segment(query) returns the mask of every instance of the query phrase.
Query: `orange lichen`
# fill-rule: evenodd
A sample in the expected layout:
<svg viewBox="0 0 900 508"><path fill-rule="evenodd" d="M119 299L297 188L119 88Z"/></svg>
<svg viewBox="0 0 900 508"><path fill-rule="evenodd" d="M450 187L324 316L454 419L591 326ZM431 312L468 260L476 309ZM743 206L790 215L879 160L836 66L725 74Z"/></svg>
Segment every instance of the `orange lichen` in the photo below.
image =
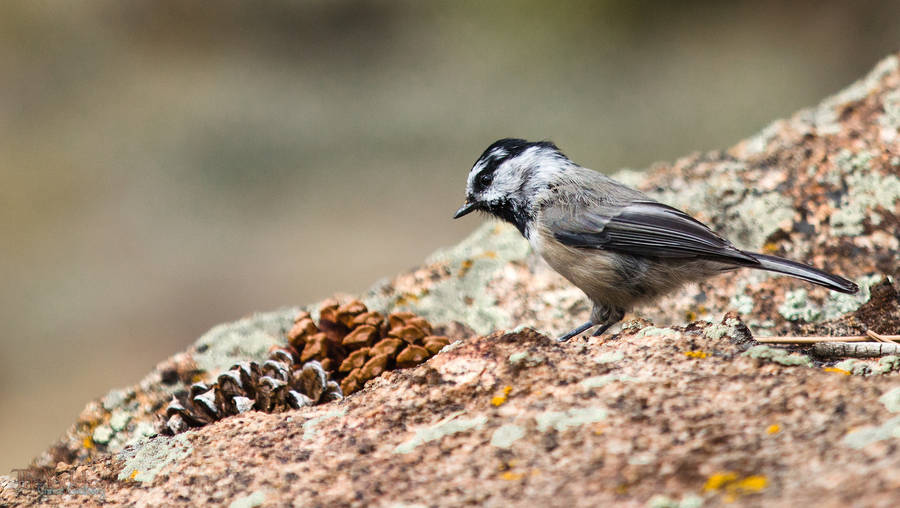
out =
<svg viewBox="0 0 900 508"><path fill-rule="evenodd" d="M709 353L699 350L695 350L697 351L687 351L683 354L689 358L701 359L709 357Z"/></svg>
<svg viewBox="0 0 900 508"><path fill-rule="evenodd" d="M850 372L846 370L835 367L826 367L822 370L828 372L836 373L846 375L851 375L851 372Z"/></svg>
<svg viewBox="0 0 900 508"><path fill-rule="evenodd" d="M762 248L762 252L766 254L776 254L778 251L778 246L776 243L772 242L768 242L764 244Z"/></svg>
<svg viewBox="0 0 900 508"><path fill-rule="evenodd" d="M723 492L723 501L728 502L733 502L743 495L757 493L765 489L768 485L768 477L761 475L752 475L742 478L739 477L737 473L729 471L714 473L707 480L703 488L703 492Z"/></svg>
<svg viewBox="0 0 900 508"><path fill-rule="evenodd" d="M525 474L523 473L518 473L510 471L506 471L500 475L501 479L509 481L515 481L524 478Z"/></svg>
<svg viewBox="0 0 900 508"><path fill-rule="evenodd" d="M768 485L768 478L762 475L751 475L739 481L736 486L738 490L744 491L746 493L753 493L763 491Z"/></svg>
<svg viewBox="0 0 900 508"><path fill-rule="evenodd" d="M780 432L780 426L777 424L773 424L766 428L766 433L772 435Z"/></svg>
<svg viewBox="0 0 900 508"><path fill-rule="evenodd" d="M461 265L459 271L457 275L460 278L464 277L474 264L474 261L470 259L466 259L461 262Z"/></svg>
<svg viewBox="0 0 900 508"><path fill-rule="evenodd" d="M720 472L712 475L708 478L703 488L703 492L711 492L720 490L727 485L734 483L738 477L736 473L730 472Z"/></svg>
<svg viewBox="0 0 900 508"><path fill-rule="evenodd" d="M494 396L491 400L491 404L498 407L506 402L509 394L513 388L510 386L505 386L502 391L502 395Z"/></svg>
<svg viewBox="0 0 900 508"><path fill-rule="evenodd" d="M401 294L395 298L395 305L400 306L407 306L418 302L423 295L418 295L410 292L406 292Z"/></svg>

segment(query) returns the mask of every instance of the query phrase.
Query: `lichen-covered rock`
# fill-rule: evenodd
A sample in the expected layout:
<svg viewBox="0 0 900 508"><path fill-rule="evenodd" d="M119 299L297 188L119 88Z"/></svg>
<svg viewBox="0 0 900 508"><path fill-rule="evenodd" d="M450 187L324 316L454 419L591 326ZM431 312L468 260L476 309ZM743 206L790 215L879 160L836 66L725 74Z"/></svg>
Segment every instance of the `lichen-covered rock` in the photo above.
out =
<svg viewBox="0 0 900 508"><path fill-rule="evenodd" d="M33 472L64 486L75 480L102 487L105 501L118 504L291 503L301 505L578 506L625 505L894 506L900 489L900 363L894 355L875 360L824 360L802 347L785 348L755 344L753 334L897 334L900 318L897 286L900 239L900 70L893 54L857 84L727 150L692 155L641 174L621 172L618 177L702 219L743 247L801 260L855 279L864 289L858 296L837 295L771 274L742 270L682 289L651 306L639 308L611 335L559 344L548 338L584 320L590 308L583 295L534 257L516 229L491 222L455 247L436 253L421 267L374 288L360 301L334 298L308 310L287 309L215 328L184 353L164 362L135 388L115 391L88 406L65 438L40 458ZM0 504L77 504L70 495L16 487L12 479L0 478ZM177 393L168 423L176 431L227 418L172 438L154 435L151 419ZM321 361L320 370L277 366L287 358L274 345L301 359ZM517 330L445 344L433 337L475 335L513 327ZM354 395L334 404L314 405L307 389L321 401L332 400L339 389ZM267 408L299 408L273 415L246 409L258 403ZM362 326L375 328L362 340L342 341ZM389 369L435 355L429 362L401 371Z"/></svg>
<svg viewBox="0 0 900 508"><path fill-rule="evenodd" d="M659 323L679 323L695 319L716 320L724 311L737 310L756 335L820 333L852 334L855 328L815 327L859 308L869 297L868 288L889 277L900 281L900 142L896 109L900 86L897 55L883 60L869 75L819 105L771 124L758 135L727 150L694 154L670 163L659 163L643 174L627 170L613 176L636 186L653 197L694 215L743 248L803 261L857 281L864 289L858 296L838 294L786 277L753 270L740 270L684 288L666 298L634 310L633 314ZM364 299L372 308L411 311L436 323L460 320L479 333L529 324L555 336L586 320L591 308L584 295L529 252L527 243L514 227L490 221L463 243L434 255L424 267L376 288ZM877 320L858 323L862 326L877 326Z"/></svg>
<svg viewBox="0 0 900 508"><path fill-rule="evenodd" d="M49 470L44 474L60 485L87 477L110 504L200 504L213 497L224 505L262 491L265 503L313 506L382 506L426 504L441 506L646 506L652 499L688 499L706 506L893 506L900 483L900 456L897 452L900 412L900 375L862 377L815 365L790 365L747 356L740 323L697 323L645 332L631 327L614 339L598 338L562 344L529 329L470 339L412 369L390 372L370 381L367 389L339 402L273 414L250 411L172 438L161 436L85 466ZM39 491L7 489L0 493L0 503L38 502ZM76 499L45 493L41 503L76 503Z"/></svg>

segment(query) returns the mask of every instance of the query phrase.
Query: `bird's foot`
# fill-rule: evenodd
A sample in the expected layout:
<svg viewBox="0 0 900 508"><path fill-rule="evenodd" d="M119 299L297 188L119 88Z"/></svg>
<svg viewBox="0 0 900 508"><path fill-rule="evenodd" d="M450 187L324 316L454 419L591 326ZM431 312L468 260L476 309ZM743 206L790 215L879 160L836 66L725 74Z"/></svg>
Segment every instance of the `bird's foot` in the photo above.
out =
<svg viewBox="0 0 900 508"><path fill-rule="evenodd" d="M594 337L598 337L600 336L610 328L614 323L607 323L603 325L602 325L597 328L593 334Z"/></svg>
<svg viewBox="0 0 900 508"><path fill-rule="evenodd" d="M588 321L563 335L556 340L559 342L563 342L567 341L573 337L578 335L584 332L594 325L593 321ZM600 327L604 330L609 327L608 326L604 327Z"/></svg>

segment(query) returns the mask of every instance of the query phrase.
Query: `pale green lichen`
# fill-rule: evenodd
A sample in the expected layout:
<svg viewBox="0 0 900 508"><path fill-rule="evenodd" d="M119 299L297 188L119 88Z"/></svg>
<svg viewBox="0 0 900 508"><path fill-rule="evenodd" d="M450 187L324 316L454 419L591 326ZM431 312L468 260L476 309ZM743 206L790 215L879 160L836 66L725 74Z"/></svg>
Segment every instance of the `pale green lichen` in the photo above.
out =
<svg viewBox="0 0 900 508"><path fill-rule="evenodd" d="M854 295L835 292L829 292L827 298L823 304L821 313L824 320L830 320L856 310L870 299L871 295L871 288L881 282L883 277L878 274L869 276L865 276L855 279L860 291Z"/></svg>
<svg viewBox="0 0 900 508"><path fill-rule="evenodd" d="M757 249L761 247L772 234L779 230L782 225L790 222L794 216L795 212L791 199L777 191L773 191L756 195L751 193L745 196L743 200L729 210L729 219L735 221L731 228L740 228L735 231L732 237L736 243L746 248Z"/></svg>
<svg viewBox="0 0 900 508"><path fill-rule="evenodd" d="M751 339L747 334L746 328L744 324L739 318L733 317L729 317L720 324L712 323L706 326L704 330L704 335L711 340L719 340L728 335L733 340L740 342L745 342Z"/></svg>
<svg viewBox="0 0 900 508"><path fill-rule="evenodd" d="M744 150L746 151L746 155L751 156L762 153L767 147L770 141L776 137L783 124L783 120L778 120L771 123L760 131L760 132L744 142Z"/></svg>
<svg viewBox="0 0 900 508"><path fill-rule="evenodd" d="M864 233L863 222L867 217L874 226L880 224L882 217L874 209L878 206L891 210L900 198L900 179L893 175L883 175L873 170L871 162L875 155L865 151L854 153L845 149L838 153L834 161L837 170L831 173L838 183L846 186L847 191L829 219L833 234L845 236L854 236Z"/></svg>
<svg viewBox="0 0 900 508"><path fill-rule="evenodd" d="M441 439L445 436L480 428L486 423L487 419L484 415L470 419L458 418L464 412L460 411L451 415L441 422L433 426L417 430L412 438L395 447L392 453L404 454L412 452L415 448L425 443Z"/></svg>
<svg viewBox="0 0 900 508"><path fill-rule="evenodd" d="M766 360L786 366L801 366L812 367L812 361L807 355L789 354L787 350L779 349L764 345L757 345L747 350L743 355L748 357Z"/></svg>
<svg viewBox="0 0 900 508"><path fill-rule="evenodd" d="M550 321L555 321L568 322L574 316L582 313L586 314L590 309L590 303L584 293L574 286L559 288L559 289L540 292L539 297L545 308L550 310L550 314L546 319ZM565 329L555 331L561 334L569 330Z"/></svg>
<svg viewBox="0 0 900 508"><path fill-rule="evenodd" d="M115 410L112 414L110 418L110 426L115 432L119 432L123 430L127 425L131 418L131 416L129 413L119 410Z"/></svg>
<svg viewBox="0 0 900 508"><path fill-rule="evenodd" d="M793 218L795 211L791 200L779 192L777 188L749 189L740 175L747 169L745 162L735 161L719 161L716 165L716 172L701 180L679 185L675 182L670 189L650 191L650 195L662 202L684 210L689 214L719 227L715 228L742 248L759 249L765 242L768 237Z"/></svg>
<svg viewBox="0 0 900 508"><path fill-rule="evenodd" d="M587 378L581 381L580 384L583 388L587 389L600 388L614 382L629 382L635 380L635 378L629 376L613 374L605 374L607 375L596 376Z"/></svg>
<svg viewBox="0 0 900 508"><path fill-rule="evenodd" d="M871 443L900 437L900 416L889 419L880 426L868 426L855 429L845 435L842 441L844 445L857 449L863 448Z"/></svg>
<svg viewBox="0 0 900 508"><path fill-rule="evenodd" d="M741 292L732 296L729 303L729 306L741 314L750 314L753 310L755 302L752 297Z"/></svg>
<svg viewBox="0 0 900 508"><path fill-rule="evenodd" d="M637 187L641 185L646 178L646 171L642 170L636 170L629 168L622 168L612 175L612 178L626 185L633 187Z"/></svg>
<svg viewBox="0 0 900 508"><path fill-rule="evenodd" d="M283 335L292 325L299 308L294 307L267 313L260 313L248 318L214 327L196 341L195 346L197 350L193 356L198 368L208 372L218 372L229 368L237 362L251 360L262 362L267 359L269 350L272 346L283 344Z"/></svg>
<svg viewBox="0 0 900 508"><path fill-rule="evenodd" d="M413 295L402 295L391 290L385 291L379 286L373 287L363 299L369 308L387 313L397 310L410 310L433 322L461 321L480 334L486 334L496 329L507 328L512 324L510 315L496 305L496 300L491 291L487 290L488 284L508 262L524 259L530 251L530 246L514 227L504 223L489 222L482 225L468 237L454 247L437 251L426 262L430 264L444 264L451 275L446 279L436 282L429 290Z"/></svg>
<svg viewBox="0 0 900 508"><path fill-rule="evenodd" d="M315 438L318 432L317 428L321 423L330 419L337 418L344 416L347 412L347 408L342 408L340 409L334 410L319 416L308 419L302 426L304 430L303 439L308 440Z"/></svg>
<svg viewBox="0 0 900 508"><path fill-rule="evenodd" d="M490 444L495 447L507 449L516 441L525 436L525 430L523 427L513 424L505 424L498 428L493 432Z"/></svg>
<svg viewBox="0 0 900 508"><path fill-rule="evenodd" d="M607 415L606 409L601 407L589 407L587 408L576 408L565 411L551 411L540 414L535 417L539 431L544 432L551 428L561 432L568 428L604 420Z"/></svg>
<svg viewBox="0 0 900 508"><path fill-rule="evenodd" d="M891 412L900 413L900 386L898 386L889 391L885 393L879 398L879 402L885 405L886 409Z"/></svg>
<svg viewBox="0 0 900 508"><path fill-rule="evenodd" d="M836 134L841 132L840 116L838 112L844 104L862 100L868 95L879 88L884 77L895 72L898 66L898 59L896 55L891 55L877 64L869 74L836 94L822 101L814 110L801 112L800 116L812 116L813 124L820 135Z"/></svg>
<svg viewBox="0 0 900 508"><path fill-rule="evenodd" d="M852 448L859 449L875 442L896 438L900 438L900 416L892 418L877 426L868 426L855 429L847 433L842 440L843 444ZM895 413L900 412L900 385L887 392L880 397L879 401L885 406L888 411Z"/></svg>
<svg viewBox="0 0 900 508"><path fill-rule="evenodd" d="M808 294L807 289L803 288L798 289L786 292L784 301L778 308L779 313L786 319L790 321L798 321L813 322L817 320L821 317L821 310L816 306L811 304L808 300Z"/></svg>
<svg viewBox="0 0 900 508"><path fill-rule="evenodd" d="M124 405L133 399L135 395L135 391L132 389L113 389L104 396L101 401L104 408L108 411L112 411L116 409L124 407Z"/></svg>
<svg viewBox="0 0 900 508"><path fill-rule="evenodd" d="M731 330L731 328L725 325L721 324L709 324L704 330L704 335L708 338L712 340L718 340L729 333Z"/></svg>
<svg viewBox="0 0 900 508"><path fill-rule="evenodd" d="M737 327L742 327L743 323L739 319L733 318L729 318L723 323L711 323L705 327L703 332L706 337L712 340L719 340L725 336L730 336L736 338L742 338L745 334Z"/></svg>
<svg viewBox="0 0 900 508"><path fill-rule="evenodd" d="M900 90L895 90L883 95L883 104L884 112L878 119L881 127L880 132L880 136L883 143L893 143L897 138L900 127Z"/></svg>
<svg viewBox="0 0 900 508"><path fill-rule="evenodd" d="M134 447L138 446L149 438L157 435L158 433L156 427L151 423L144 421L138 421L135 425L133 430L126 436L127 440L122 444L127 447Z"/></svg>
<svg viewBox="0 0 900 508"><path fill-rule="evenodd" d="M848 372L853 375L857 375L864 376L870 372L869 366L866 362L854 359L848 359L835 364L834 367L841 370Z"/></svg>
<svg viewBox="0 0 900 508"><path fill-rule="evenodd" d="M863 304L868 301L871 295L871 287L879 283L882 279L881 275L861 276L856 281L861 290L854 295L834 292L829 293L821 306L809 300L807 289L801 288L786 292L784 302L778 308L779 313L788 320L811 322L835 319L847 313L855 311Z"/></svg>
<svg viewBox="0 0 900 508"><path fill-rule="evenodd" d="M527 331L531 331L539 333L532 325L522 324L510 330L506 333L512 334L516 334L523 333Z"/></svg>
<svg viewBox="0 0 900 508"><path fill-rule="evenodd" d="M533 355L528 352L517 352L509 355L508 359L509 363L514 365L524 363L531 365L536 365L542 363L545 359L544 355L536 354Z"/></svg>
<svg viewBox="0 0 900 508"><path fill-rule="evenodd" d="M258 490L248 495L238 498L229 504L229 508L255 508L262 505L266 499L266 492L263 490Z"/></svg>
<svg viewBox="0 0 900 508"><path fill-rule="evenodd" d="M879 359L877 364L871 366L872 374L879 375L887 374L895 370L900 369L900 356L894 355L888 355Z"/></svg>
<svg viewBox="0 0 900 508"><path fill-rule="evenodd" d="M667 336L681 337L681 332L670 328L665 328L652 326L648 326L640 330L635 336L637 338Z"/></svg>
<svg viewBox="0 0 900 508"><path fill-rule="evenodd" d="M124 461L124 466L118 476L118 480L132 480L142 482L150 482L168 465L176 462L186 457L193 451L187 434L180 434L172 437L160 437L142 442L134 448L130 448L119 454L119 459Z"/></svg>
<svg viewBox="0 0 900 508"><path fill-rule="evenodd" d="M602 353L594 357L594 361L601 364L608 363L617 363L625 358L624 352L618 351L610 352Z"/></svg>
<svg viewBox="0 0 900 508"><path fill-rule="evenodd" d="M91 438L94 443L104 445L110 442L115 433L112 428L108 425L103 424L96 427L93 432Z"/></svg>
<svg viewBox="0 0 900 508"><path fill-rule="evenodd" d="M444 346L438 353L444 353L455 350L463 345L465 341L463 339L459 339L452 342L446 346Z"/></svg>
<svg viewBox="0 0 900 508"><path fill-rule="evenodd" d="M644 453L634 453L628 456L627 462L631 465L635 465L639 466L653 463L657 457L653 454L649 452Z"/></svg>
<svg viewBox="0 0 900 508"><path fill-rule="evenodd" d="M652 497L647 504L647 508L701 508L704 503L704 499L696 495L689 494L679 500L663 495L659 494Z"/></svg>

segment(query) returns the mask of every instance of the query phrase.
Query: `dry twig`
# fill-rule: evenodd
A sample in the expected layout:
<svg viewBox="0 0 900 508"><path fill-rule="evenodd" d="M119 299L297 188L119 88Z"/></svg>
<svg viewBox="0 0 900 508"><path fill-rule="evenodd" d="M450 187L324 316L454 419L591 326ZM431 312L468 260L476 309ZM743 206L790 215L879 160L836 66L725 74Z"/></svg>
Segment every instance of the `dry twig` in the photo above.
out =
<svg viewBox="0 0 900 508"><path fill-rule="evenodd" d="M807 344L830 343L857 343L872 342L873 338L876 342L895 343L900 342L900 335L883 335L868 331L866 336L847 336L843 337L825 336L801 336L769 337L756 338L755 340L760 343L783 344Z"/></svg>
<svg viewBox="0 0 900 508"><path fill-rule="evenodd" d="M858 358L869 358L900 354L900 344L889 342L820 342L813 345L813 354L825 358L853 357Z"/></svg>

